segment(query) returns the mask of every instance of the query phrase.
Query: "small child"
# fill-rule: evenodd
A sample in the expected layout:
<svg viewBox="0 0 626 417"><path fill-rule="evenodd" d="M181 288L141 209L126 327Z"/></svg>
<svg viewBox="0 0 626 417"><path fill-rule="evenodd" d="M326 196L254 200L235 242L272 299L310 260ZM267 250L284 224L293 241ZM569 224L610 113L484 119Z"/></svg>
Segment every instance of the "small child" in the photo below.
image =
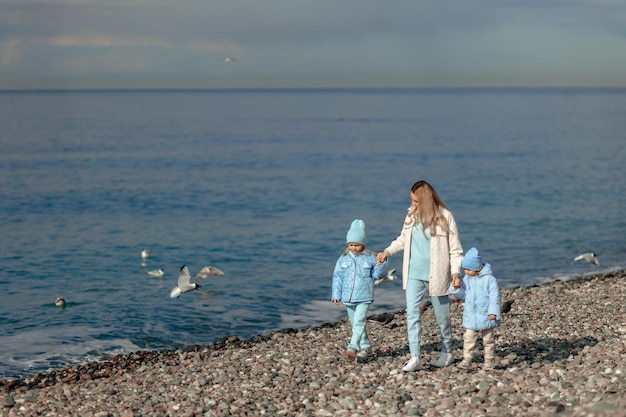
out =
<svg viewBox="0 0 626 417"><path fill-rule="evenodd" d="M355 219L347 233L346 240L348 245L346 249L337 261L334 270L332 282L332 301L336 306L341 302L346 306L349 319L352 326L352 336L346 354L347 360L354 361L358 358L365 358L372 354L371 344L367 333L366 324L368 306L374 301L374 280L380 279L386 275L385 267L387 262L377 264L376 253L365 249L366 237L364 220Z"/></svg>
<svg viewBox="0 0 626 417"><path fill-rule="evenodd" d="M492 273L490 264L484 262L476 248L472 247L465 255L462 261L462 267L465 273L462 280L454 275L450 288L451 295L459 299L465 299L463 319L463 326L466 330L464 336L463 361L457 366L464 369L470 368L473 360L473 353L479 334L481 334L485 351L483 369L488 370L494 369L495 346L494 329L501 324L500 293L496 278Z"/></svg>

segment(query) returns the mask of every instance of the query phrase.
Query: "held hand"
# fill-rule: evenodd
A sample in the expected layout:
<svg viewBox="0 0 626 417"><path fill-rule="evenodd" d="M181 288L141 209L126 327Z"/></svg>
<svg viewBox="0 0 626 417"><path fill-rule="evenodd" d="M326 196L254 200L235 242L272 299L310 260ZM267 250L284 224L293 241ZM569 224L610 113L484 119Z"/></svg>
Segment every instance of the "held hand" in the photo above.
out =
<svg viewBox="0 0 626 417"><path fill-rule="evenodd" d="M336 299L334 301L333 299L333 303L336 305L339 305L340 300Z"/></svg>
<svg viewBox="0 0 626 417"><path fill-rule="evenodd" d="M456 275L453 275L452 278L452 285L454 289L459 289L461 286L460 278Z"/></svg>
<svg viewBox="0 0 626 417"><path fill-rule="evenodd" d="M496 320L496 315L492 314L491 314L488 316L489 320L493 321Z"/></svg>
<svg viewBox="0 0 626 417"><path fill-rule="evenodd" d="M389 254L390 253L382 251L384 252L379 252L377 255L377 263L379 264L383 262L389 258Z"/></svg>

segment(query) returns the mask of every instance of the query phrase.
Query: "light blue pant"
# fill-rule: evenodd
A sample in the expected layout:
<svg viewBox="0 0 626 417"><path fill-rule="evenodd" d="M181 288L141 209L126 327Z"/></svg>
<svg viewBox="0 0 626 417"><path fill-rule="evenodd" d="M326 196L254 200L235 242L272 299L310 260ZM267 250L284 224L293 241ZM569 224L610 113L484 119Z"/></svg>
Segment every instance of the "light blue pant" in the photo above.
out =
<svg viewBox="0 0 626 417"><path fill-rule="evenodd" d="M428 291L428 281L409 279L405 293L407 309L407 327L410 352L412 356L420 356L421 311L421 305ZM440 296L438 297L431 297L431 301L437 322L440 328L442 340L442 352L452 353L452 341L449 296Z"/></svg>
<svg viewBox="0 0 626 417"><path fill-rule="evenodd" d="M368 348L371 346L366 327L367 311L368 311L369 303L360 303L358 304L346 304L349 319L352 326L352 336L348 348L357 351Z"/></svg>

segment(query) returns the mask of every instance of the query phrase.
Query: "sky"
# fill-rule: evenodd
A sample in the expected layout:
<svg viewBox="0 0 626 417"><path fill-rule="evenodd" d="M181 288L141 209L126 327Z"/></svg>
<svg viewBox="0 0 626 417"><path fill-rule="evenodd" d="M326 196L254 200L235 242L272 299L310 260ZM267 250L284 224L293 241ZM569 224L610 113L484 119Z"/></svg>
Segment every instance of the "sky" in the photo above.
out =
<svg viewBox="0 0 626 417"><path fill-rule="evenodd" d="M0 89L117 88L347 88L514 87L626 87L626 0L220 0L0 0Z"/></svg>

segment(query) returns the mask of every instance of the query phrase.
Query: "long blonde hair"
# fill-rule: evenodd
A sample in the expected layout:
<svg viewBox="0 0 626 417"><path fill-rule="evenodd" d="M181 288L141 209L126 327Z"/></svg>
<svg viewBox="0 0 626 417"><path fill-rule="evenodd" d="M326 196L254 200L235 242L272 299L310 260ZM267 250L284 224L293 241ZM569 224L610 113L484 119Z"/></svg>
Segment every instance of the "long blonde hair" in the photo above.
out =
<svg viewBox="0 0 626 417"><path fill-rule="evenodd" d="M426 237L425 229L429 228L433 236L436 232L437 227L441 228L444 232L449 232L449 227L447 222L440 209L441 208L447 208L445 204L431 184L425 181L417 181L411 188L411 192L415 197L417 201L417 206L411 205L408 215L409 219L407 223L413 225L420 223L422 224L422 232Z"/></svg>

